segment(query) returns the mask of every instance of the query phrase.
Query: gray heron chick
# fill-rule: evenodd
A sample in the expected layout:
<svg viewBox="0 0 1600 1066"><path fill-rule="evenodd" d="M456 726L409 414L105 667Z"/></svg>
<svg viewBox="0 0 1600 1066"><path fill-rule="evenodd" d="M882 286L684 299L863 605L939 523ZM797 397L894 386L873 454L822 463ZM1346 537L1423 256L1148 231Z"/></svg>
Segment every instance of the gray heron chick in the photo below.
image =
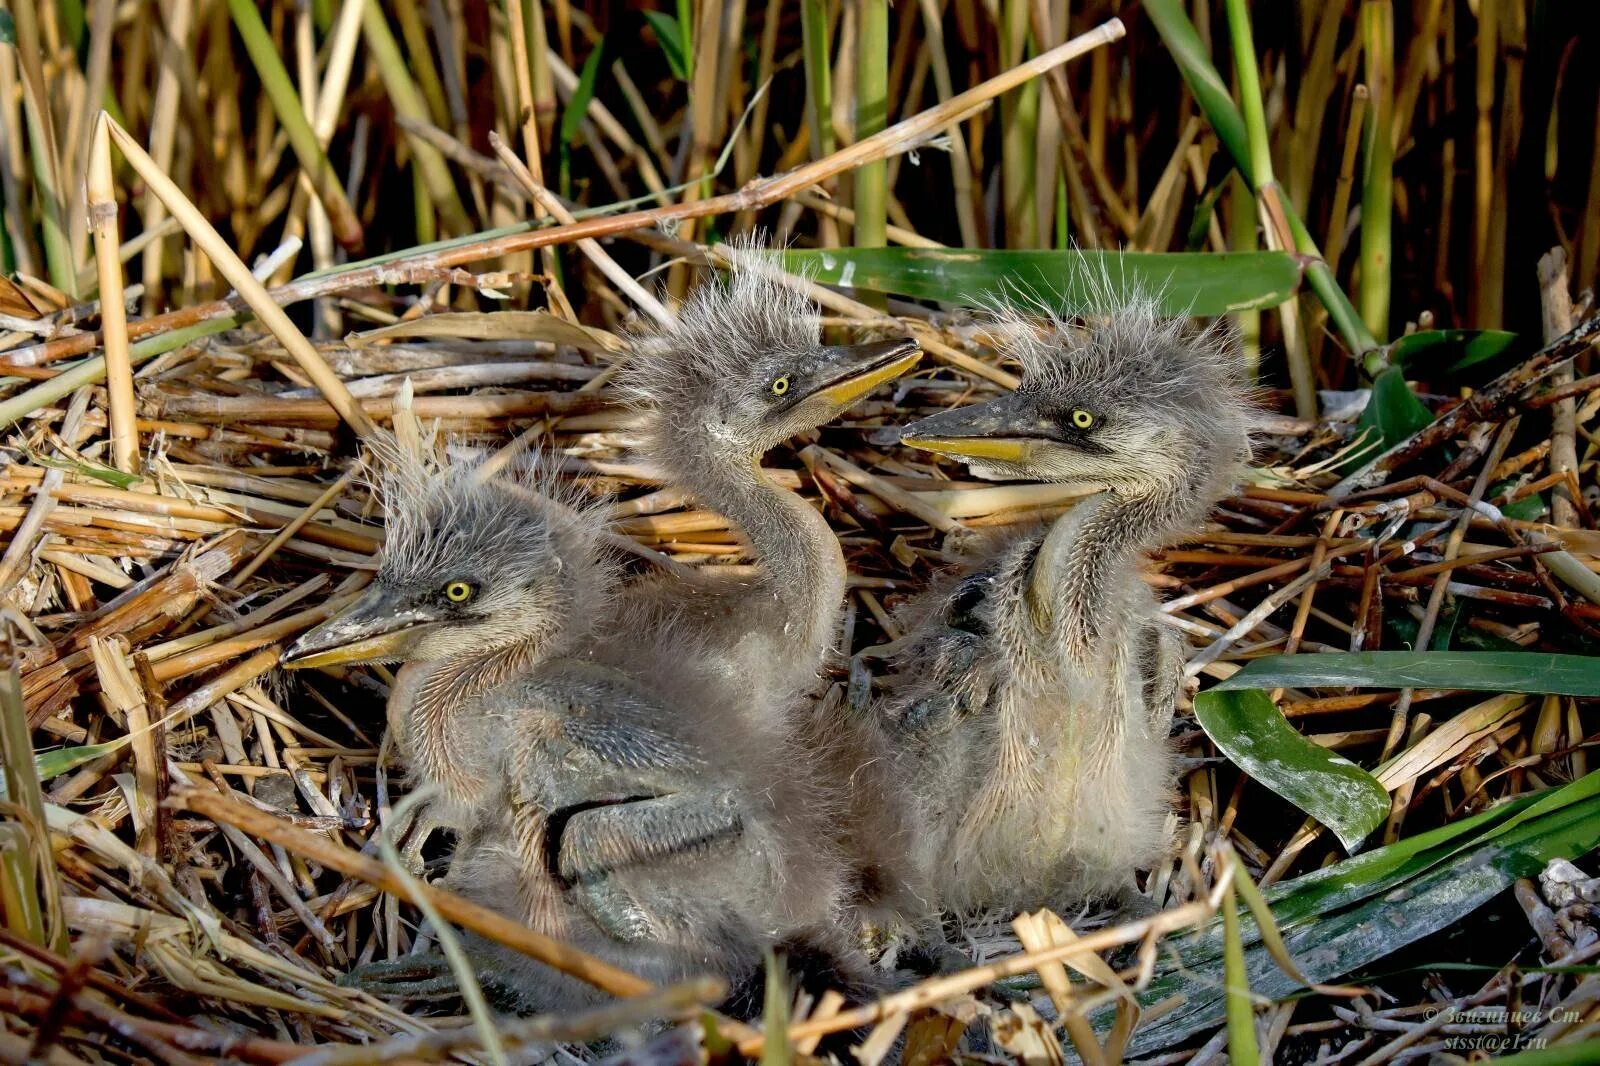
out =
<svg viewBox="0 0 1600 1066"><path fill-rule="evenodd" d="M809 687L832 644L846 589L846 565L838 540L822 515L797 494L779 486L760 470L762 456L788 439L829 422L881 384L907 372L921 357L917 342L908 339L844 346L822 344L818 314L802 294L773 277L755 251L738 254L731 270L702 283L689 297L672 326L638 338L617 383L642 417L643 454L668 482L736 523L759 566L758 575L738 581L669 575L638 581L623 592L631 628L678 629L764 697L782 701L790 692Z"/></svg>
<svg viewBox="0 0 1600 1066"><path fill-rule="evenodd" d="M1182 668L1182 642L1156 618L1159 602L1140 576L1140 554L1199 526L1241 475L1248 455L1249 398L1232 336L1222 325L1202 330L1159 314L1153 299L1135 294L1106 318L1077 327L1055 318L1040 324L1005 314L996 325L1024 371L1019 389L998 399L933 415L904 428L902 440L913 447L958 458L981 478L1093 483L1103 487L1045 527L1010 535L988 546L960 577L926 595L888 685L884 714L926 823L918 836L918 860L947 908L1020 910L1123 893L1132 888L1135 868L1149 868L1166 857L1174 769L1167 741Z"/></svg>
<svg viewBox="0 0 1600 1066"><path fill-rule="evenodd" d="M380 450L375 487L387 514L385 543L375 579L352 605L299 638L284 652L283 665L296 669L338 664L403 663L387 703L390 726L413 772L440 789L445 824L461 825L481 800L486 786L482 771L499 751L496 730L474 706L481 696L545 660L584 645L606 617L616 569L602 553L604 528L599 513L536 471L522 478L482 478L472 465L450 465L407 453L392 444Z"/></svg>
<svg viewBox="0 0 1600 1066"><path fill-rule="evenodd" d="M503 479L478 479L470 468L432 468L402 461L385 486L390 529L378 575L357 602L295 643L284 657L291 666L405 660L389 702L390 716L413 771L442 790L447 812L438 820L461 830L446 880L452 889L656 982L710 972L739 985L754 977L766 947L791 945L828 956L846 973L864 972L839 924L849 885L848 865L835 838L838 800L814 754L797 741L794 716L751 712L744 687L702 670L700 649L680 633L639 630L624 640L603 638L614 609L614 573L601 553L605 530L592 509ZM542 965L474 939L471 952L484 980L523 1010L567 1010L601 995Z"/></svg>

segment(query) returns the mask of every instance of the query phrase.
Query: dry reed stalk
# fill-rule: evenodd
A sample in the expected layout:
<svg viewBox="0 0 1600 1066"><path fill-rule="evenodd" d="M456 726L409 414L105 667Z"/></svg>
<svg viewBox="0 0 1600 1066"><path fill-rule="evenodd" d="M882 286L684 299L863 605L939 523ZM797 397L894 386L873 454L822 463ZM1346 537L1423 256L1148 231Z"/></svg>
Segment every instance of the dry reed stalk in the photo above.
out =
<svg viewBox="0 0 1600 1066"><path fill-rule="evenodd" d="M112 177L109 140L103 111L96 123L91 144L87 185L88 211L94 240L102 312L101 316L108 392L112 464L120 470L135 474L138 470L139 438L135 423L136 407L125 312L115 190Z"/></svg>
<svg viewBox="0 0 1600 1066"><path fill-rule="evenodd" d="M150 189L173 214L261 320L317 386L329 403L351 427L364 437L374 434L377 428L353 400L342 382L299 330L187 197L158 169L153 159L109 116L102 114L102 119L119 148Z"/></svg>
<svg viewBox="0 0 1600 1066"><path fill-rule="evenodd" d="M521 233L483 239L469 244L321 277L306 277L273 291L272 298L285 304L369 285L402 282L407 278L535 248L616 234L677 221L764 207L888 153L910 150L926 136L987 106L994 98L1059 65L1121 38L1126 31L1119 19L1111 19L1100 26L875 135L789 173L762 180L738 192L687 203L593 219ZM130 338L183 328L233 312L229 301L214 301L130 323ZM82 335L12 353L15 360L50 361L86 351L95 344L93 335ZM121 138L114 123L112 136Z"/></svg>

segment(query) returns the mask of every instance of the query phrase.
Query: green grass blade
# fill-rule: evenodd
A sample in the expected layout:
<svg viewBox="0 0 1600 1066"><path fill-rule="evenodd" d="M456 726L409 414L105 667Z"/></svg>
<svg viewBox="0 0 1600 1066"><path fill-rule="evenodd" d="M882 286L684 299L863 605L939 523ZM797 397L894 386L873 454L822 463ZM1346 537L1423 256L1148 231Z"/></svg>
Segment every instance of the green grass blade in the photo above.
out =
<svg viewBox="0 0 1600 1066"><path fill-rule="evenodd" d="M1211 691L1250 688L1308 687L1413 688L1600 697L1600 657L1527 652L1401 652L1396 651L1274 656L1253 660L1233 676L1215 686Z"/></svg>
<svg viewBox="0 0 1600 1066"><path fill-rule="evenodd" d="M1215 688L1197 695L1194 715L1219 749L1244 772L1333 831L1347 850L1352 850L1387 816L1390 806L1388 791L1369 773L1329 749L1308 740L1288 723L1266 692L1256 689L1219 691Z"/></svg>
<svg viewBox="0 0 1600 1066"><path fill-rule="evenodd" d="M571 199L570 165L572 145L579 133L588 108L596 90L597 78L605 42L603 35L595 43L581 70L578 81L561 114L559 125L558 147L560 156L560 189L562 196Z"/></svg>
<svg viewBox="0 0 1600 1066"><path fill-rule="evenodd" d="M1143 6L1218 137L1253 191L1258 189L1258 176L1251 165L1249 140L1245 120L1203 46L1181 0L1146 0ZM1340 286L1293 205L1286 197L1281 204L1297 250L1318 260L1306 268L1306 283L1328 310L1330 322L1357 358L1380 347Z"/></svg>
<svg viewBox="0 0 1600 1066"><path fill-rule="evenodd" d="M685 56L682 31L678 20L671 14L661 11L647 10L642 13L657 37L670 70L679 81L688 81L688 68Z"/></svg>
<svg viewBox="0 0 1600 1066"><path fill-rule="evenodd" d="M1221 77L1185 10L1184 0L1144 0L1143 9L1177 64L1180 72L1220 140L1248 182L1254 187L1254 175L1249 163L1250 151L1245 120L1233 100L1227 84Z"/></svg>
<svg viewBox="0 0 1600 1066"><path fill-rule="evenodd" d="M1109 311L1131 287L1157 293L1161 310L1166 314L1210 316L1279 304L1299 290L1301 262L1294 256L1280 251L1212 254L1024 250L883 248L879 249L793 250L784 253L787 269L809 271L820 282L974 307L998 299L1037 299L1066 313Z"/></svg>
<svg viewBox="0 0 1600 1066"><path fill-rule="evenodd" d="M1224 972L1229 1058L1231 1063L1252 1066L1260 1062L1260 1051L1255 1032L1253 1008L1242 940L1235 887L1229 882L1222 905L1222 914L1224 926Z"/></svg>

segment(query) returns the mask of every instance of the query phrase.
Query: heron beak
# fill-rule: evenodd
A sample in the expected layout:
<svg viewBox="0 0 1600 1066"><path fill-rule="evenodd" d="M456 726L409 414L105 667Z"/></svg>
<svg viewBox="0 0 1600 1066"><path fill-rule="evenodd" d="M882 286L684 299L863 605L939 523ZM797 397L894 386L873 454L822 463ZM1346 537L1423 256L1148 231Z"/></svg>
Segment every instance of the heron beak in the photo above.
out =
<svg viewBox="0 0 1600 1066"><path fill-rule="evenodd" d="M922 356L921 348L915 340L907 338L899 340L838 347L828 350L827 360L838 367L839 371L830 382L819 389L818 393L829 405L842 410L869 393L879 384L897 378L912 368Z"/></svg>
<svg viewBox="0 0 1600 1066"><path fill-rule="evenodd" d="M403 660L421 629L441 619L426 607L409 607L402 605L392 590L373 584L355 602L339 614L304 634L285 650L280 661L286 668L303 669L332 665Z"/></svg>
<svg viewBox="0 0 1600 1066"><path fill-rule="evenodd" d="M1038 447L1059 440L1059 430L1041 416L1035 404L1027 397L1009 394L992 401L944 411L915 422L902 431L901 442L916 449L960 457L996 460L1020 464L1028 461Z"/></svg>

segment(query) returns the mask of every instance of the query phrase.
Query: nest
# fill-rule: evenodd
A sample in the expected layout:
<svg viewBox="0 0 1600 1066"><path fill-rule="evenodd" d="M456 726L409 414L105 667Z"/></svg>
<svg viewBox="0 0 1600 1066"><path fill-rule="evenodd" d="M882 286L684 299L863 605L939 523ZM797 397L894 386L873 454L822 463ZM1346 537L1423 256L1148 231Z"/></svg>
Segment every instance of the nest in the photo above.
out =
<svg viewBox="0 0 1600 1066"><path fill-rule="evenodd" d="M41 949L7 931L9 1046L73 1059L107 1052L281 1061L319 1050L321 1060L435 1057L472 1047L476 1038L450 1002L386 1002L336 983L353 965L402 958L428 942L405 877L373 856L378 828L406 785L384 741L381 666L288 680L276 668L284 644L341 607L367 578L385 531L330 404L304 389L273 339L242 329L181 346L144 371L139 385L142 477L130 479L102 463L103 395L86 389L64 406L36 410L14 430L6 474L9 584L15 670L7 713L25 715L42 772L52 846ZM1585 637L1600 614L1548 560L1561 551L1593 572L1599 552L1587 501L1555 457L1572 444L1528 427L1565 389L1519 400L1547 352L1443 412L1445 428L1365 467L1375 487L1329 493L1362 441L1352 424L1265 416L1251 478L1206 527L1151 557L1146 580L1163 590L1170 620L1190 637L1190 671L1203 684L1265 654L1384 648L1450 624L1455 646L1554 647ZM733 574L752 566L728 521L652 481L630 451L630 418L603 384L627 344L595 326L578 346L540 338L549 323L510 315L492 342L451 336L442 314L315 347L375 421L402 410L441 424L461 450L496 450L539 441L562 478L609 503L612 530L641 554ZM996 1051L1027 1057L1056 1011L1082 1009L1089 989L1118 991L1148 975L1149 957L1114 953L1202 923L1215 911L1221 840L1252 879L1268 885L1341 852L1213 752L1184 709L1177 743L1187 757L1184 854L1148 877L1156 916L1092 929L1090 984L1071 986L1049 952L1075 935L1053 914L961 928L975 968L921 983L878 1004L788 1003L802 1051L821 1034L869 1026L862 1057L885 1054L907 1024L916 1046L947 1048L976 1014L990 1015ZM851 563L844 638L852 651L898 638L895 607L944 565L948 538L1054 518L1093 486L974 483L958 468L890 444L892 426L999 389L938 361L768 460L769 471L829 516ZM1403 699L1414 734L1435 741L1396 783L1393 835L1463 818L1504 797L1582 777L1586 767L1585 716L1571 700L1514 700L1478 729L1454 728L1469 698L1447 690L1282 696L1282 712L1318 744L1368 763L1387 744ZM697 1013L705 984L654 992L583 1017L514 1022L506 1038L536 1046L587 1042ZM924 310L914 325L964 360L1009 372L964 320ZM1034 1005L984 994L994 980L1036 973ZM483 929L483 912L434 888L443 917ZM1547 947L1576 961L1570 930L1546 921ZM1600 405L1561 398L1581 428ZM699 1047L695 1030L671 1038L686 1057ZM1533 927L1555 912L1531 893ZM488 935L527 939L504 922ZM1411 1019L1405 1007L1366 1018ZM1328 1032L1326 1016L1298 1029Z"/></svg>

